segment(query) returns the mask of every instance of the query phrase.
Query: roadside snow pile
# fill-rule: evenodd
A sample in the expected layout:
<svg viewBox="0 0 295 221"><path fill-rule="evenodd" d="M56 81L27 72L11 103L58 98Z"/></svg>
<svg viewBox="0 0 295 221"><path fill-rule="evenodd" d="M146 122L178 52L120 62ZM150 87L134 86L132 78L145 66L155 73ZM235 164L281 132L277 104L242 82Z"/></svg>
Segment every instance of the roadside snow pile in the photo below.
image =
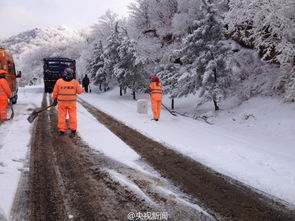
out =
<svg viewBox="0 0 295 221"><path fill-rule="evenodd" d="M175 117L163 110L159 122L151 121L152 115L149 106L149 115L136 113L136 102L132 100L130 96L120 97L117 89L103 94L83 94L81 97L93 105L153 139L160 142L225 175L229 176L257 189L266 193L295 205L295 150L294 146L295 138L295 109L294 104L288 104L282 103L278 98L267 98L261 97L253 98L234 109L233 107L236 101L229 102L230 108L217 112L212 112L212 119L215 125L209 125L200 120L195 120L181 116ZM189 112L193 109L186 104L192 103L197 99L191 95L188 101L184 99L180 100L176 100L176 111ZM139 98L144 98L149 100L148 95L143 95ZM164 102L168 105L168 99L164 98Z"/></svg>

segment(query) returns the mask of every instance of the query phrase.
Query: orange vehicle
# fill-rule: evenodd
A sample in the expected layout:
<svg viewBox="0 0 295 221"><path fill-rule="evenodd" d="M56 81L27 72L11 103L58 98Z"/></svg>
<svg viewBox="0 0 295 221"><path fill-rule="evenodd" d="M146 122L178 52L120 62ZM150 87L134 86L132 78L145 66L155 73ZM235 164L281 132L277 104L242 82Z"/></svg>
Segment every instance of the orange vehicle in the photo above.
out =
<svg viewBox="0 0 295 221"><path fill-rule="evenodd" d="M6 79L8 81L10 89L11 89L12 95L10 99L10 102L11 100L12 104L16 104L18 96L17 94L18 92L18 86L16 78L20 78L21 77L21 73L19 70L17 74L16 74L14 61L12 55L7 52L4 48L0 48L0 69L4 69L6 72L7 70Z"/></svg>

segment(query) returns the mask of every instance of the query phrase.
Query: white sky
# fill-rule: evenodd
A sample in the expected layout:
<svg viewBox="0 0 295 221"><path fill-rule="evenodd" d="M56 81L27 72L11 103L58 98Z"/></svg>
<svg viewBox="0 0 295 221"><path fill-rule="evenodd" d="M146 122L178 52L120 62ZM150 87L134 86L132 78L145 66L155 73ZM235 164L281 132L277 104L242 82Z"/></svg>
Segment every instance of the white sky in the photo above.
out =
<svg viewBox="0 0 295 221"><path fill-rule="evenodd" d="M80 29L96 23L98 18L102 15L109 9L121 16L127 15L128 11L127 6L135 0L0 0L0 13L2 17L0 20L0 25L1 29L0 34L0 39L6 38L12 35L38 27L55 27L59 25L64 25L76 29Z"/></svg>

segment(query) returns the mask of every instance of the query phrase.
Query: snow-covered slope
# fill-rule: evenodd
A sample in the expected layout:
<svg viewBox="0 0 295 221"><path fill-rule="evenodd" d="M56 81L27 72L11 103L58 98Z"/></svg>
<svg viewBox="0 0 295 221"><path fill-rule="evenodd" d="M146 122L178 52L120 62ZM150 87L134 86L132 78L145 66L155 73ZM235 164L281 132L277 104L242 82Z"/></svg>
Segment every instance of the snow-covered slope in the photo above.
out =
<svg viewBox="0 0 295 221"><path fill-rule="evenodd" d="M78 54L75 52L78 44L84 40L85 36L78 32L74 30L64 26L60 26L57 28L38 28L28 31L19 34L11 37L1 42L0 43L1 46L6 48L13 54L16 64L17 70L22 70L23 74L22 82L26 84L34 82L40 80L42 73L42 67L43 65L42 60L44 57L55 56L67 56L72 58Z"/></svg>
<svg viewBox="0 0 295 221"><path fill-rule="evenodd" d="M23 53L27 53L35 49L37 49L46 45L51 45L59 49L64 49L66 46L76 42L83 39L80 33L72 29L65 26L60 26L56 28L36 28L32 30L27 31L11 37L1 42L1 44L8 49L17 56L18 55Z"/></svg>

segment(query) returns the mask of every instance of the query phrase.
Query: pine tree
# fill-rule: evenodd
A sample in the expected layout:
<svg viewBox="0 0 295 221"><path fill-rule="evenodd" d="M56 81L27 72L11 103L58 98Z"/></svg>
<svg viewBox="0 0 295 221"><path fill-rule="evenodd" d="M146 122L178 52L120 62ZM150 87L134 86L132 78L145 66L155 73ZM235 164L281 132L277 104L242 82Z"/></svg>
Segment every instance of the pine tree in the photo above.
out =
<svg viewBox="0 0 295 221"><path fill-rule="evenodd" d="M248 45L252 45L261 52L263 59L277 62L283 65L287 63L293 62L295 51L294 43L295 45L295 4L294 0L238 0L229 2L230 9L226 16L225 21L228 26L228 32Z"/></svg>
<svg viewBox="0 0 295 221"><path fill-rule="evenodd" d="M144 62L142 58L137 54L136 49L136 43L128 38L127 34L123 39L120 46L118 47L119 61L115 66L114 71L114 75L118 81L119 85L122 90L126 91L127 88L131 89L133 93L133 99L136 99L135 93L142 90L146 87L145 80L146 79L144 75L143 66Z"/></svg>
<svg viewBox="0 0 295 221"><path fill-rule="evenodd" d="M179 75L181 66L179 63L179 62L173 55L175 54L171 53L173 54L169 56L168 61L162 61L163 63L161 66L160 70L157 75L161 79L161 83L164 89L164 93L169 95L169 96L171 99L171 109L174 109L174 100L177 96L178 82L177 76Z"/></svg>
<svg viewBox="0 0 295 221"><path fill-rule="evenodd" d="M237 0L235 1L230 1L230 9L226 16L225 21L228 26L228 33L235 39L249 46L250 45L258 51L264 60L274 63L278 63L280 66L280 71L276 72L280 74L278 82L275 83L274 87L280 95L282 93L286 101L295 101L294 90L295 80L294 76L295 58L295 4L294 0L263 0L259 1L253 0Z"/></svg>
<svg viewBox="0 0 295 221"><path fill-rule="evenodd" d="M177 93L178 96L182 96L199 92L199 96L203 98L204 101L208 100L212 100L214 104L215 110L219 109L218 103L226 96L227 89L230 83L230 71L227 67L226 60L228 50L223 43L224 35L223 24L218 20L216 11L213 4L208 3L207 1L203 0L204 8L204 18L200 20L195 21L193 27L193 32L185 38L183 43L184 45L180 51L173 52L181 54L180 61L184 65L174 77L178 80L179 87Z"/></svg>
<svg viewBox="0 0 295 221"><path fill-rule="evenodd" d="M105 47L104 52L102 56L103 62L104 60L104 64L103 69L99 70L101 75L102 73L104 77L105 75L105 88L108 88L108 85L111 80L111 79L116 78L116 75L114 75L114 71L115 65L119 63L120 61L119 53L118 52L118 48L120 47L122 39L119 33L118 28L118 24L116 24L115 29L112 33L107 39L107 43ZM122 89L120 86L120 94L122 97Z"/></svg>
<svg viewBox="0 0 295 221"><path fill-rule="evenodd" d="M90 73L90 77L94 82L94 83L99 85L99 89L102 90L102 84L105 80L104 72L101 70L99 69L102 69L104 65L103 54L103 46L101 41L99 41L99 44L95 43L95 45L93 49L92 58L89 62L87 69L88 73Z"/></svg>

